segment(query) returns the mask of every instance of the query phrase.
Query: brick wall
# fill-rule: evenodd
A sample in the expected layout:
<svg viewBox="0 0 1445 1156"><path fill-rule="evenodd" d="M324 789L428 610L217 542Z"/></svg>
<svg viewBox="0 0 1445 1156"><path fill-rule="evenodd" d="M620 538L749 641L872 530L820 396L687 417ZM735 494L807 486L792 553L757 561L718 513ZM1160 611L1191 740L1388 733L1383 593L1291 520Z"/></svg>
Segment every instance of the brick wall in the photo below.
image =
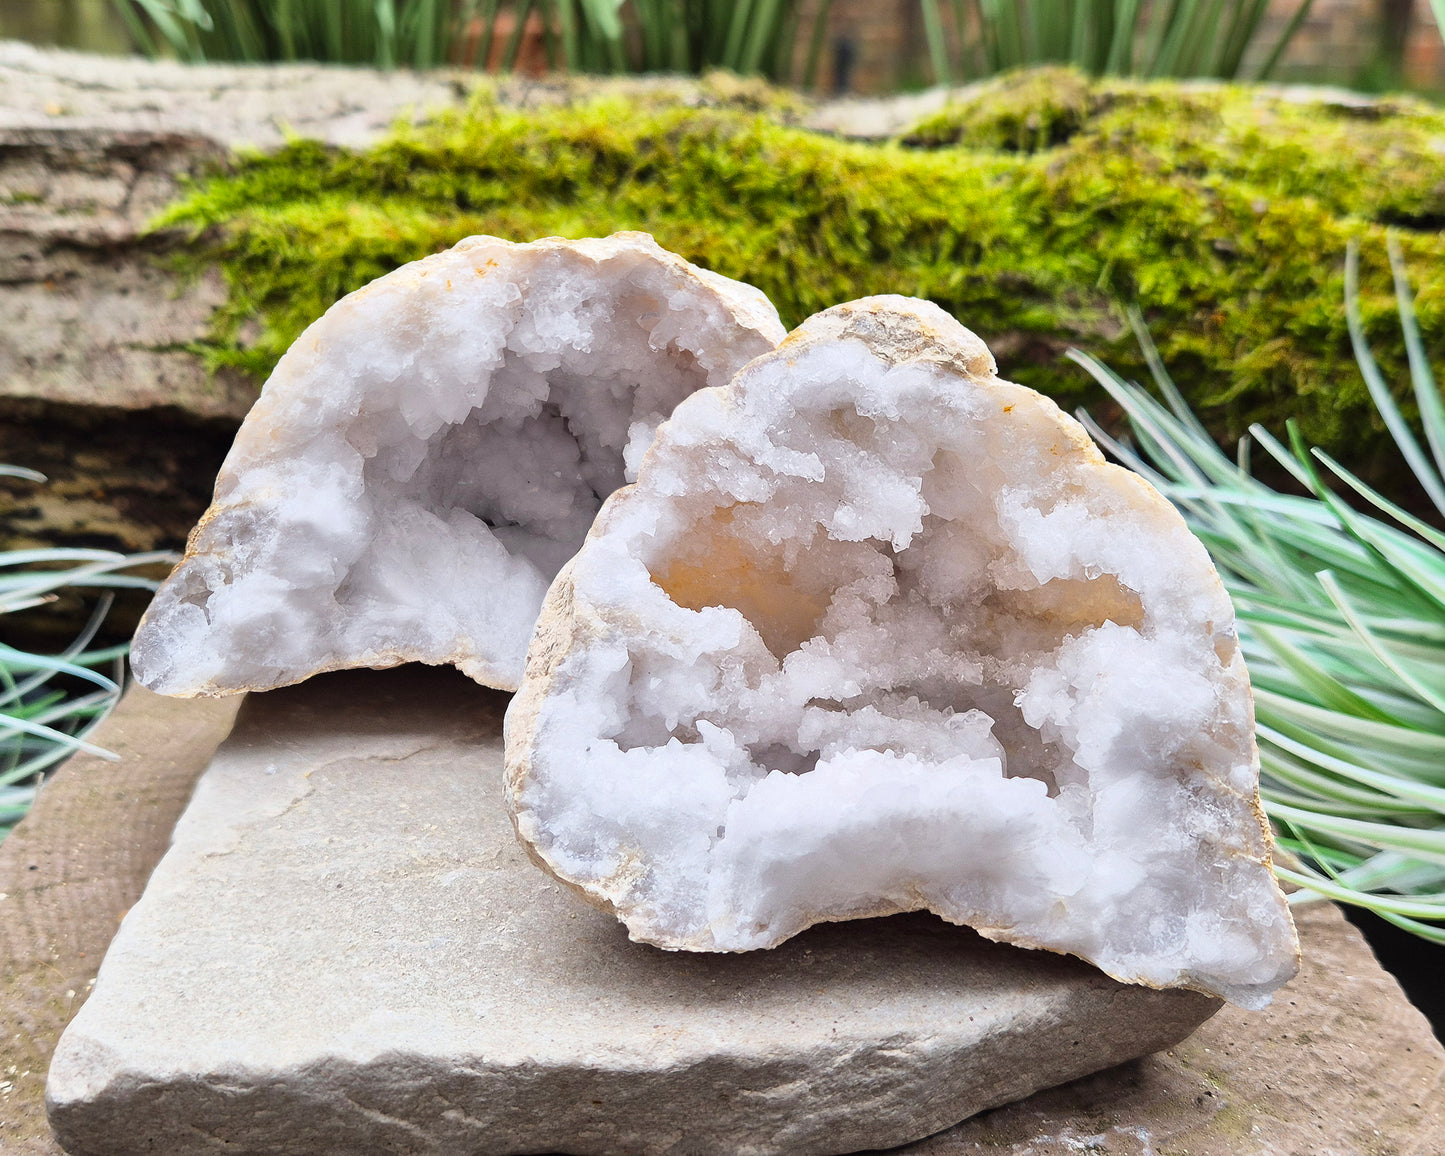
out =
<svg viewBox="0 0 1445 1156"><path fill-rule="evenodd" d="M833 0L828 12L825 35L818 58L813 87L822 93L847 92L867 94L930 83L932 74L922 75L926 54L918 0ZM794 83L801 84L806 74L814 29L823 0L802 0L794 58Z"/></svg>
<svg viewBox="0 0 1445 1156"><path fill-rule="evenodd" d="M1430 4L1422 1L1410 36L1407 41L1405 55L1405 74L1407 82L1414 86L1440 91L1445 90L1445 42L1437 25Z"/></svg>
<svg viewBox="0 0 1445 1156"><path fill-rule="evenodd" d="M1445 91L1445 49L1428 0L1315 0L1311 10L1289 46L1277 72L1279 78L1339 83L1393 86L1401 81L1411 87ZM1405 31L1404 44L1394 46L1403 66L1397 75L1380 61L1388 39L1383 17L1389 8ZM1267 23L1259 36L1260 45L1273 43L1298 5L1298 0L1274 0ZM1263 53L1256 48L1255 60Z"/></svg>

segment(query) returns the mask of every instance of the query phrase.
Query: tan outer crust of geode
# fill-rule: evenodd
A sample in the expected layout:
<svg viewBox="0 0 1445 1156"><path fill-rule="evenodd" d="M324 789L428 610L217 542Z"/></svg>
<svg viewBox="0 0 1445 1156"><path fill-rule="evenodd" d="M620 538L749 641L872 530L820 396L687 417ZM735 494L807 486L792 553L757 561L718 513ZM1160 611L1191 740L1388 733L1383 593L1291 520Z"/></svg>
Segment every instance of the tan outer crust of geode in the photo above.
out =
<svg viewBox="0 0 1445 1156"><path fill-rule="evenodd" d="M997 378L993 359L983 342L932 307L901 298L886 296L840 306L812 319L758 363L800 362L813 348L850 339L861 339L879 361L892 366L926 363L943 368L971 386L1004 399L1003 412L1047 418L1054 431L1053 455L1087 468L1093 484L1125 497L1134 515L1155 526L1165 541L1187 531L1177 510L1140 476L1106 461L1080 425L1039 394ZM563 569L548 592L529 653L526 676L507 716L507 781L509 802L520 839L535 861L591 903L624 919L633 938L673 950L745 950L758 944L731 946L717 943L711 925L686 934L658 934L656 927L632 910L638 881L647 871L646 852L621 850L610 873L584 877L560 867L548 850L526 798L535 777L538 745L547 743L545 709L549 699L568 692L567 658L614 636L616 628L574 592L574 569L587 560L587 549ZM1278 915L1288 929L1274 947L1277 974L1261 987L1239 986L1186 974L1168 979L1101 964L1113 977L1154 987L1184 986L1256 1007L1298 967L1298 945L1282 896L1272 882L1269 827L1255 789L1241 790L1220 774L1205 772L1214 792L1243 801L1238 845L1219 848L1242 869L1269 877ZM986 937L1020 946L1066 952L1100 963L1090 953L1014 926L998 926L982 912L944 911L943 918L972 926ZM1248 723L1248 749L1239 752L1258 775L1258 756L1253 737L1252 697L1242 659L1235 646L1218 675L1219 694L1235 698ZM800 924L938 908L915 887L911 896L895 896L842 912L814 912ZM639 487L631 486L615 492L603 508L587 540L602 540L623 521ZM665 425L641 467L643 481L671 427ZM1228 605L1222 585L1210 565L1207 580L1215 597ZM733 405L731 389L713 390L720 410ZM802 928L795 918L771 942L779 942Z"/></svg>
<svg viewBox="0 0 1445 1156"><path fill-rule="evenodd" d="M472 577L478 599L511 598L491 622L468 623L462 606L454 628L440 628L423 642L401 619L359 641L345 636L346 595L358 569L372 562L364 545L343 569L315 580L307 596L320 608L298 614L292 630L281 612L248 629L243 610L237 626L209 626L216 597L232 583L269 567L284 577L293 549L280 539L270 555L241 565L239 554L293 490L308 489L278 472L278 460L323 452L339 460L330 473L352 471L330 503L340 512L329 521L318 516L319 537L364 507L377 532L386 532L392 512L368 500L376 441L390 437L383 451L404 451L409 422L424 431L412 440L440 444L460 426L499 424L485 415L511 366L546 382L540 421L557 398L548 373L564 374L575 393L585 356L570 346L571 333L552 334L529 310L540 285L582 316L591 341L606 340L608 324L640 350L619 353L593 404L642 423L626 429L626 450L613 429L604 448L618 459L615 482L582 476L574 484L603 493L621 481L621 462L680 398L705 382L722 383L747 359L774 346L784 331L761 291L692 265L636 231L599 239L548 238L523 245L481 235L395 270L335 303L284 355L239 432L216 483L215 498L188 538L185 557L160 590L138 629L134 654L138 678L153 689L180 697L225 695L286 685L326 671L352 667L384 668L411 661L455 665L482 684L515 690L537 605L559 560L579 545L592 511L578 508L570 516L573 538L558 530L535 566L467 522L486 570ZM460 315L470 293L477 300L479 317L502 327L478 366L448 363L447 345L469 337ZM224 651L239 651L258 629L273 631L280 648L315 634L310 654L230 666ZM465 521L466 504L442 498L414 500L410 517ZM364 352L368 341L398 363L393 377L352 387L375 367ZM618 382L650 356L655 377L618 396ZM425 587L391 575L364 603L386 615L386 587ZM628 330L624 308L636 300L653 320L642 336ZM444 533L429 524L430 540L415 551L422 560L447 553ZM598 448L577 436L578 471L594 468ZM177 628L188 603L203 607L208 626ZM595 283L580 305L559 285L568 278ZM437 385L450 371L457 378L456 393L476 393L470 408ZM416 396L431 390L445 415L434 423ZM303 516L290 536L303 547L310 536ZM610 290L615 317L592 316ZM188 663L198 641L219 655ZM668 330L662 347L644 347L658 327ZM509 529L526 528L526 518L502 516ZM389 418L393 429L357 431L364 420L379 428ZM525 471L526 443L518 443L518 470ZM642 391L662 409L643 412ZM266 475L276 478L249 486L246 474ZM405 373L428 379L408 391ZM399 333L378 335L393 320ZM510 298L497 287L518 283ZM469 375L487 378L480 391ZM675 361L677 381L665 380Z"/></svg>

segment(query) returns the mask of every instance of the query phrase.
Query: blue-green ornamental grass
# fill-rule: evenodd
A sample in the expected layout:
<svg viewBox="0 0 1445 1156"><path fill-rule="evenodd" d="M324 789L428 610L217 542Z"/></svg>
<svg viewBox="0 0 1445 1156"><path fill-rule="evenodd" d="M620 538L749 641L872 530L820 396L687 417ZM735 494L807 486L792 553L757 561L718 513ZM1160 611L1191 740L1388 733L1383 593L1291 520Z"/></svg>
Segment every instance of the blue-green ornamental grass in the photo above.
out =
<svg viewBox="0 0 1445 1156"><path fill-rule="evenodd" d="M1085 417L1095 438L1166 493L1206 544L1236 605L1240 639L1254 688L1262 766L1261 796L1285 852L1276 868L1279 878L1304 888L1291 897L1296 904L1327 898L1358 905L1425 939L1445 944L1445 534L1368 487L1289 425L1289 448L1256 424L1251 437L1298 480L1307 495L1281 494L1250 476L1247 438L1234 462L1220 452L1174 386L1136 320L1163 404L1084 353L1073 356L1117 401L1129 417L1138 449L1117 443ZM1423 350L1398 245L1390 243L1400 322L1428 452L1410 431L1364 339L1357 296L1358 250L1350 246L1346 271L1346 310L1356 357L1369 391L1406 464L1440 514L1445 517L1445 407ZM1342 485L1357 503L1346 503L1335 488Z"/></svg>
<svg viewBox="0 0 1445 1156"><path fill-rule="evenodd" d="M155 588L155 581L126 572L156 562L174 561L174 555L162 552L130 555L98 550L52 548L0 552L0 615L17 613L53 600L62 588L100 589L101 596L85 627L61 654L36 655L0 642L0 839L27 813L48 770L78 749L112 760L114 755L86 741L85 736L115 705L123 684L126 644L91 648L118 588ZM44 475L19 467L0 465L0 475L42 482ZM67 676L85 689L78 691L56 685L57 676Z"/></svg>

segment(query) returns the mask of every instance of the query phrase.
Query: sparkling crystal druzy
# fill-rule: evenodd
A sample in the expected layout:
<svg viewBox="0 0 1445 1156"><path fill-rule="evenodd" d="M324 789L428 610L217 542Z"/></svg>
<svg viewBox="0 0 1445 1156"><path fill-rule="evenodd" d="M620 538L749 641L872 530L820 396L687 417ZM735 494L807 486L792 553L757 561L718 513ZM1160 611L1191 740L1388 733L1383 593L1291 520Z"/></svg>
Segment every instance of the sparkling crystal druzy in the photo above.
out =
<svg viewBox="0 0 1445 1156"><path fill-rule="evenodd" d="M134 642L137 677L153 690L176 695L221 694L293 683L323 670L404 662L453 663L485 685L514 689L547 584L582 541L603 498L627 479L658 424L684 396L703 386L724 384L749 359L776 346L784 331L772 306L758 290L690 265L639 232L604 239L517 244L481 236L395 271L341 300L299 338L278 365L244 424L217 480L214 501L191 536L185 559L157 594Z"/></svg>
<svg viewBox="0 0 1445 1156"><path fill-rule="evenodd" d="M669 948L733 951L772 946L814 923L926 908L1000 941L1080 955L1125 982L1189 987L1257 1007L1297 969L1297 937L1270 868L1270 835L1259 806L1251 695L1228 599L1204 550L1169 504L1139 476L1105 462L1077 424L1041 395L999 379L986 346L934 305L881 296L822 312L722 388L702 390L681 403L644 459L636 483L609 498L582 549L553 582L507 722L508 798L520 836L545 868L624 920L634 938Z"/></svg>

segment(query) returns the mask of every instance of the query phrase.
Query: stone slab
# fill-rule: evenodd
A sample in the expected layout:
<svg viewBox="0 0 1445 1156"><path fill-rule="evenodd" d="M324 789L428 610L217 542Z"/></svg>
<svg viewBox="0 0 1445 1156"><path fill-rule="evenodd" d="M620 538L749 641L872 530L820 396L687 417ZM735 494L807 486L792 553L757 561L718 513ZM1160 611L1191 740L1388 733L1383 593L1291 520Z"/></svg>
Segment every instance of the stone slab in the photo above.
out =
<svg viewBox="0 0 1445 1156"><path fill-rule="evenodd" d="M1300 975L1264 1013L1225 1008L1177 1046L979 1115L901 1151L922 1156L1075 1156L1090 1149L1126 1156L1292 1156L1445 1153L1445 1050L1336 905L1319 903L1297 909L1305 962ZM161 853L190 787L228 728L237 700L169 701L133 687L99 733L101 743L122 755L118 764L77 756L49 780L39 804L0 848L0 1149L7 1156L60 1156L44 1115L43 1076L60 1030L83 1004L121 913L134 902Z"/></svg>
<svg viewBox="0 0 1445 1156"><path fill-rule="evenodd" d="M51 1122L62 1145L76 1156L203 1152L666 1153L842 1153L915 1141L983 1109L1175 1043L1218 1007L1206 996L1122 986L1076 960L1004 947L923 914L816 928L773 951L729 956L668 953L630 942L617 922L563 891L524 857L501 805L501 717L508 698L448 673L410 668L387 672L345 672L249 699L176 830L173 846L115 939L92 996L56 1049L48 1087Z"/></svg>
<svg viewBox="0 0 1445 1156"><path fill-rule="evenodd" d="M909 1156L1440 1156L1445 1153L1445 1051L1422 1014L1405 1000L1395 980L1378 965L1360 934L1332 903L1315 903L1296 910L1303 948L1303 970L1262 1013L1227 1007L1189 1038L1167 1051L1070 1083L974 1118L908 1148Z"/></svg>

